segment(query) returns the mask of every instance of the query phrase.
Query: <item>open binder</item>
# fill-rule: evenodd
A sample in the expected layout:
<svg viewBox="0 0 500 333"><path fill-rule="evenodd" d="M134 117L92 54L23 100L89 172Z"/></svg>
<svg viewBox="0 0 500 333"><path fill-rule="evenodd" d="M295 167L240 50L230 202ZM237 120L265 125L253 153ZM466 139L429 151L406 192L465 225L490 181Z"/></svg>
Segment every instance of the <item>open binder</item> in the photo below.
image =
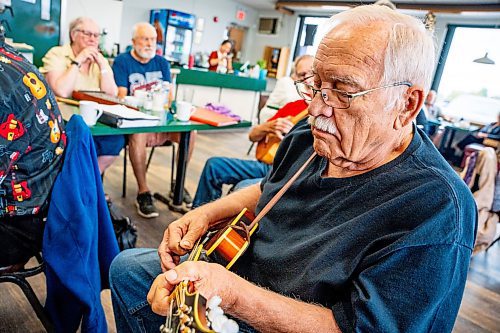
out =
<svg viewBox="0 0 500 333"><path fill-rule="evenodd" d="M134 110L122 105L102 105L100 106L103 110L103 114L98 121L104 124L114 127L120 128L143 127L147 127L156 126L160 123L160 118L155 116L150 115L139 111Z"/></svg>

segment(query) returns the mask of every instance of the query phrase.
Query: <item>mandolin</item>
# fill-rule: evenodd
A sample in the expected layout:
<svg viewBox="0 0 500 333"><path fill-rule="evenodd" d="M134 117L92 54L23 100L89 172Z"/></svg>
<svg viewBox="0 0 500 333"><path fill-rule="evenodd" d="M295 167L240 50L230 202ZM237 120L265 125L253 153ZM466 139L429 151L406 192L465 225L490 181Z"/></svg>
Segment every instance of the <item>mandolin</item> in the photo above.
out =
<svg viewBox="0 0 500 333"><path fill-rule="evenodd" d="M256 159L267 164L272 164L281 140L280 138L273 134L267 134L266 137L258 142L256 150ZM299 121L307 116L308 111L307 109L290 118L290 120L294 125Z"/></svg>
<svg viewBox="0 0 500 333"><path fill-rule="evenodd" d="M226 225L222 229L208 232L203 240L198 240L190 254L187 260L192 261L205 261L219 264L228 269L241 257L250 244L250 238L257 228L260 221L282 196L317 154L313 152L311 156L263 208L256 217L246 207L233 219L225 220L215 224L215 228L220 225ZM197 333L238 332L238 325L232 320L223 315L222 309L218 306L221 302L220 298L214 297L208 301L194 289L193 284L186 280L178 284L168 299L170 311L165 323L160 328L160 333Z"/></svg>
<svg viewBox="0 0 500 333"><path fill-rule="evenodd" d="M171 313L167 316L166 323L159 328L161 333L175 333L180 332L185 333L201 332L214 333L220 331L221 326L238 326L234 321L230 321L226 324L227 319L218 305L207 308L207 300L201 295L193 290L191 284L187 281L183 281L177 286L169 297ZM220 264L228 269L241 257L250 244L250 237L258 226L258 223L253 223L255 216L245 208L225 227L217 231L210 231L203 241L198 241L187 260L194 261L206 261ZM214 302L211 299L208 303Z"/></svg>

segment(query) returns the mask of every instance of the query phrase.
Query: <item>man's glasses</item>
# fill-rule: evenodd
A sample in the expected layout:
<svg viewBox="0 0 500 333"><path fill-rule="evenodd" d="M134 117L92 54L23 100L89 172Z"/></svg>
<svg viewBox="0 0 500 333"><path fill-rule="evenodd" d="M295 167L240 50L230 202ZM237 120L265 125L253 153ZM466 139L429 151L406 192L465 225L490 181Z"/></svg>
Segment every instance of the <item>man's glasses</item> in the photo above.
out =
<svg viewBox="0 0 500 333"><path fill-rule="evenodd" d="M74 30L81 33L85 36L89 38L91 37L98 38L101 36L101 33L94 33L89 31L77 29L78 30Z"/></svg>
<svg viewBox="0 0 500 333"><path fill-rule="evenodd" d="M413 85L409 82L405 81L391 84L355 93L350 93L340 90L332 88L325 88L317 89L305 82L313 76L311 76L302 80L294 82L298 93L306 102L311 102L318 92L320 93L323 101L326 105L338 109L348 109L350 106L353 99L357 97L365 95L377 90L393 87L402 86L404 85L410 87Z"/></svg>

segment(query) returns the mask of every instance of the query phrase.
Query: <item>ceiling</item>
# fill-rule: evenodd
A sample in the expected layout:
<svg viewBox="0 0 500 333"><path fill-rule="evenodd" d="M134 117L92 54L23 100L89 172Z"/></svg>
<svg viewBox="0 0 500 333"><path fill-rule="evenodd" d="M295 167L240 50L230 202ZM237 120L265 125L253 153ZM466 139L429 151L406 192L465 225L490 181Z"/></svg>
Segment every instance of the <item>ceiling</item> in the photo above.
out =
<svg viewBox="0 0 500 333"><path fill-rule="evenodd" d="M294 12L306 12L310 11L319 12L330 12L336 9L335 6L356 6L362 4L368 4L376 1L371 0L367 1L321 0L304 0L300 1L292 0L234 0L237 2L260 11L277 9L284 12L289 11L290 15ZM400 9L407 9L427 11L454 13L470 11L475 12L493 11L500 12L500 0L456 0L452 1L448 0L393 0L392 2Z"/></svg>

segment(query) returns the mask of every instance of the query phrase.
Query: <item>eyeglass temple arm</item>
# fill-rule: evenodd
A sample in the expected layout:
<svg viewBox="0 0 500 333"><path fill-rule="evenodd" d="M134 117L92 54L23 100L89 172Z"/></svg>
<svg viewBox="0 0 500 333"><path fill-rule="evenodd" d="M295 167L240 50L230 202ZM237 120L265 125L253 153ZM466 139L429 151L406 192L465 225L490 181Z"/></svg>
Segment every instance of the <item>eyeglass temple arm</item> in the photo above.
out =
<svg viewBox="0 0 500 333"><path fill-rule="evenodd" d="M410 82L404 81L402 82L397 82L392 84L374 88L364 91L357 93L351 94L350 93L348 97L351 99L355 97L363 96L364 95L374 91L386 88L400 86L405 85L409 87L413 86L412 85Z"/></svg>

